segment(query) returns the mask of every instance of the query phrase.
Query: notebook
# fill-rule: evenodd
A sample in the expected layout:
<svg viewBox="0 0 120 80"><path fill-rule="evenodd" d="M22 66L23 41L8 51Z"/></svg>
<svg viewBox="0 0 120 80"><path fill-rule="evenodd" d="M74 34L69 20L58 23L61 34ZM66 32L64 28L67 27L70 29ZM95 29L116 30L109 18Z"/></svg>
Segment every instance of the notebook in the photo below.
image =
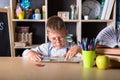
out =
<svg viewBox="0 0 120 80"><path fill-rule="evenodd" d="M78 59L78 57L74 57L70 60L65 60L65 58L63 57L44 57L42 60L42 62L55 62L68 63L78 63L82 61L83 60L79 57Z"/></svg>

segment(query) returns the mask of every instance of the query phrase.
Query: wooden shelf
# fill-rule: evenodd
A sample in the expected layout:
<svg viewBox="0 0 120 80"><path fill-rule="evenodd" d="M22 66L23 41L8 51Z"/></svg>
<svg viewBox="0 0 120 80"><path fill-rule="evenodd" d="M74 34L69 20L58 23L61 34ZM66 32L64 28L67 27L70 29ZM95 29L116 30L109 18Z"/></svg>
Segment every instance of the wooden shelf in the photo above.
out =
<svg viewBox="0 0 120 80"><path fill-rule="evenodd" d="M45 20L40 20L28 19L18 20L20 19L12 19L13 22L45 22Z"/></svg>
<svg viewBox="0 0 120 80"><path fill-rule="evenodd" d="M111 22L115 21L111 19L109 20L81 20L81 22Z"/></svg>
<svg viewBox="0 0 120 80"><path fill-rule="evenodd" d="M22 47L13 47L16 49L25 49L30 48L34 48L40 45L38 44L34 45L33 45Z"/></svg>
<svg viewBox="0 0 120 80"><path fill-rule="evenodd" d="M74 20L68 19L70 20L64 20L64 22L79 22L79 20Z"/></svg>

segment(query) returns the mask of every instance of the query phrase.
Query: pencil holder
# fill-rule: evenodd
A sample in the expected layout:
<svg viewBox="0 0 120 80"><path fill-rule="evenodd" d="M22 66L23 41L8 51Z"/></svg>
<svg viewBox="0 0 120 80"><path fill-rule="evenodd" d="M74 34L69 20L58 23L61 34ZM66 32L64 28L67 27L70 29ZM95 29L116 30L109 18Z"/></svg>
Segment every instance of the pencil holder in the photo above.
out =
<svg viewBox="0 0 120 80"><path fill-rule="evenodd" d="M83 50L82 53L83 63L83 67L86 68L90 68L94 66L94 62L95 54L95 50L91 51L87 51Z"/></svg>

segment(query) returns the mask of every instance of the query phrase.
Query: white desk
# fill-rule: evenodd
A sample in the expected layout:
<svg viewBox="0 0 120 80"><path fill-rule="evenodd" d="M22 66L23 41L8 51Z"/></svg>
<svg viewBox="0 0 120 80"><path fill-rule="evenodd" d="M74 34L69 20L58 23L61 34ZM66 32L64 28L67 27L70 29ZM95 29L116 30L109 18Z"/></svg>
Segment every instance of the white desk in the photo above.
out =
<svg viewBox="0 0 120 80"><path fill-rule="evenodd" d="M23 58L17 57L0 57L0 80L120 80L120 69L112 69L104 70L100 70L95 67L90 69L84 69L80 63L40 63L46 65L42 67L35 66L37 65L34 64L39 64L39 63L27 60Z"/></svg>

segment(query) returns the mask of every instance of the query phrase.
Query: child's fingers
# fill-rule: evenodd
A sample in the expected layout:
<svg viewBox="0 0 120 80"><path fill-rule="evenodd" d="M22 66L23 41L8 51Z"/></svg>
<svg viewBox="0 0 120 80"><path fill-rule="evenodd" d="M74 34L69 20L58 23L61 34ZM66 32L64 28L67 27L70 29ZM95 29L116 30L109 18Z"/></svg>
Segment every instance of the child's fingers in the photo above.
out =
<svg viewBox="0 0 120 80"><path fill-rule="evenodd" d="M69 61L74 55L72 53L70 53L69 57Z"/></svg>
<svg viewBox="0 0 120 80"><path fill-rule="evenodd" d="M70 60L74 55L72 52L68 52L65 58L66 60Z"/></svg>
<svg viewBox="0 0 120 80"><path fill-rule="evenodd" d="M32 59L30 60L37 61L41 61L42 56L38 55L35 56L30 58Z"/></svg>
<svg viewBox="0 0 120 80"><path fill-rule="evenodd" d="M36 58L37 61L41 61L41 56L37 55Z"/></svg>
<svg viewBox="0 0 120 80"><path fill-rule="evenodd" d="M66 54L65 60L68 60L68 56Z"/></svg>
<svg viewBox="0 0 120 80"><path fill-rule="evenodd" d="M70 59L69 58L69 53L67 52L65 59L66 60Z"/></svg>

